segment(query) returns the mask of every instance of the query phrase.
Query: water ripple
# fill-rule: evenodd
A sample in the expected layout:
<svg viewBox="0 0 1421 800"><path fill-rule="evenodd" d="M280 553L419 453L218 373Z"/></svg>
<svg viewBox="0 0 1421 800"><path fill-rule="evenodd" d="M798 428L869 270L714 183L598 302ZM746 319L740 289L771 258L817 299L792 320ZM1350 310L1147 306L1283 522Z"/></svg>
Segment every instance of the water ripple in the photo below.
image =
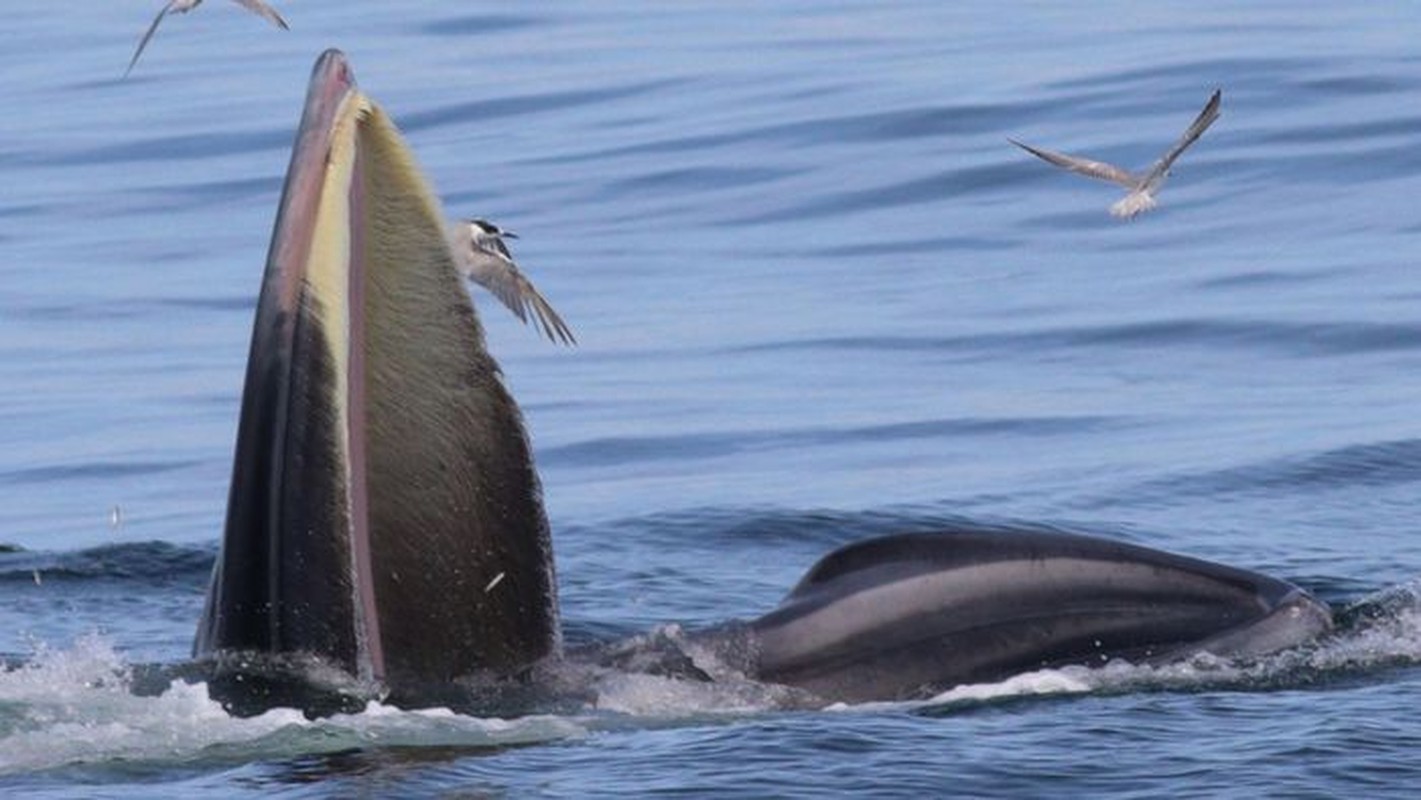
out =
<svg viewBox="0 0 1421 800"><path fill-rule="evenodd" d="M1122 425L1122 419L1101 416L1043 417L1013 418L955 418L848 427L831 426L746 432L713 432L659 436L605 437L542 450L539 458L547 463L583 466L617 465L652 460L692 460L721 457L744 452L803 448L857 442L929 441L943 438L955 440L973 436L1005 436L1044 437L1081 434Z"/></svg>
<svg viewBox="0 0 1421 800"><path fill-rule="evenodd" d="M493 119L523 116L571 109L581 106L599 106L613 100L635 97L653 93L679 85L681 81L674 79L659 79L601 88L541 92L460 103L446 104L434 109L400 113L398 123L405 132L416 132L473 120L483 122Z"/></svg>
<svg viewBox="0 0 1421 800"><path fill-rule="evenodd" d="M542 18L529 15L482 13L439 18L422 23L416 28L420 33L432 36L464 38L472 36L488 36L495 37L519 30L538 26L547 22Z"/></svg>
<svg viewBox="0 0 1421 800"><path fill-rule="evenodd" d="M720 223L730 225L767 224L838 216L905 206L939 202L975 193L985 189L995 190L1020 179L1024 173L1017 164L1004 162L988 166L964 168L940 172L924 177L911 177L882 186L825 193L810 200L751 215L735 214L722 217Z"/></svg>
<svg viewBox="0 0 1421 800"><path fill-rule="evenodd" d="M42 157L41 163L54 166L107 165L126 163L186 161L206 162L220 157L281 150L290 146L293 134L289 125L256 130L218 131L143 138L71 152L60 152Z"/></svg>
<svg viewBox="0 0 1421 800"><path fill-rule="evenodd" d="M1416 349L1421 346L1421 324L1361 322L1311 323L1260 320L1246 321L1219 319L1175 319L1116 324L1091 325L940 337L888 336L825 337L753 344L734 348L739 352L850 350L895 351L947 351L989 353L1027 353L1051 350L1100 347L1145 348L1205 348L1231 352L1247 347L1298 357L1334 356Z"/></svg>
<svg viewBox="0 0 1421 800"><path fill-rule="evenodd" d="M1137 499L1160 496L1179 502L1188 497L1200 496L1213 498L1271 492L1279 493L1312 492L1353 488L1382 487L1421 481L1421 439L1404 439L1341 447L1319 453L1270 460L1240 467L1172 477L1139 485L1130 491L1131 497Z"/></svg>
<svg viewBox="0 0 1421 800"><path fill-rule="evenodd" d="M100 480L105 481L128 477L151 475L192 468L204 462L183 460L135 461L75 464L29 467L0 472L0 484L19 485L43 484L85 480Z"/></svg>
<svg viewBox="0 0 1421 800"><path fill-rule="evenodd" d="M217 553L214 546L181 546L158 541L108 545L68 552L0 551L0 583L13 582L21 583L67 581L84 582L105 581L136 582L146 584L178 585L186 589L197 588L210 573Z"/></svg>

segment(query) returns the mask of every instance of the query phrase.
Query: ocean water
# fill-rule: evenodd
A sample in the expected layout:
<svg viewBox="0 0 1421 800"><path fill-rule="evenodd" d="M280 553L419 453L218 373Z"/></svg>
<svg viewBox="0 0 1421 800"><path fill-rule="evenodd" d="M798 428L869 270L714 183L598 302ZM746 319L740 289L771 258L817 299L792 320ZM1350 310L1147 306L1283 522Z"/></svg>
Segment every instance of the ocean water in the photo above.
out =
<svg viewBox="0 0 1421 800"><path fill-rule="evenodd" d="M1421 53L1421 19L1408 4L1184 3L959 3L733 2L513 4L286 0L287 33L221 1L166 21L129 79L120 76L158 0L71 4L16 0L0 31L0 589L0 794L31 797L434 796L1412 796L1421 781L1421 422ZM517 257L579 336L575 350L551 346L482 294L474 299L531 431L557 550L564 623L573 641L751 616L770 608L820 554L859 537L962 521L1062 526L1255 569L1302 584L1339 609L1342 631L1330 641L1253 663L1054 670L951 691L929 702L784 711L756 690L629 676L608 680L585 709L506 720L380 707L314 722L289 709L231 719L195 684L140 698L130 691L136 667L187 656L220 531L255 294L310 65L326 46L345 49L362 86L396 118L453 214L485 216L519 232ZM1223 90L1223 116L1177 164L1157 211L1126 223L1108 216L1117 189L1055 170L1009 145L1008 138L1142 167L1172 143L1215 87Z"/></svg>

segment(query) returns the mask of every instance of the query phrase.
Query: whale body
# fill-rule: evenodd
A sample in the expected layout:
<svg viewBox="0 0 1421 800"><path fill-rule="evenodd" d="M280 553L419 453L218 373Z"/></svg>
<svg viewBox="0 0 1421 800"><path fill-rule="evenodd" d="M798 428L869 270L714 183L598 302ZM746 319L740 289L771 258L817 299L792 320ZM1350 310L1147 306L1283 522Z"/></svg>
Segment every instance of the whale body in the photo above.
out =
<svg viewBox="0 0 1421 800"><path fill-rule="evenodd" d="M1100 665L1117 658L1156 664L1205 652L1221 657L1256 657L1304 643L1331 629L1331 611L1297 586L1258 573L1111 540L1050 530L967 527L933 532L880 537L844 546L817 563L777 608L738 629L733 651L745 654L744 670L760 679L797 686L840 701L925 698L958 684L996 681L1026 671L1075 664Z"/></svg>
<svg viewBox="0 0 1421 800"><path fill-rule="evenodd" d="M452 687L536 687L544 667L571 658L561 646L552 544L533 456L518 407L504 386L448 247L443 212L393 122L355 83L346 57L332 49L316 61L291 159L260 292L246 376L225 531L193 650L214 695L239 714L292 704L315 714L341 707L313 689L327 686L408 706L450 704ZM1102 539L1056 532L970 529L884 537L848 545L819 561L779 607L760 617L691 634L690 639L751 679L795 686L826 702L919 697L960 683L997 680L1025 670L1122 658L1160 661L1206 651L1223 656L1255 656L1304 643L1330 628L1329 609L1293 585L1252 572Z"/></svg>

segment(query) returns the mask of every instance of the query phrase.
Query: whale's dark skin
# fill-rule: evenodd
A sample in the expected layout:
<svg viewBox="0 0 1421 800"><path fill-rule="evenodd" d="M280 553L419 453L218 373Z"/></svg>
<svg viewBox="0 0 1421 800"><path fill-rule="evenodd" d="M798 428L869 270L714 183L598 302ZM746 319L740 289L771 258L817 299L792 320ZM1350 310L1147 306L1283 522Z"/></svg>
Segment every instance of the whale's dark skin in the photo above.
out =
<svg viewBox="0 0 1421 800"><path fill-rule="evenodd" d="M316 64L291 160L256 314L224 538L194 646L194 674L209 679L211 692L239 714L290 704L314 714L351 706L340 698L381 697L403 706L448 705L474 710L518 708L560 666L600 658L598 647L566 655L561 648L551 543L532 454L517 406L504 387L446 243L442 213L389 119L356 88L344 56L329 50ZM748 678L796 687L823 702L918 698L960 683L998 680L1029 669L1123 658L1161 661L1208 650L1222 656L1253 656L1303 643L1330 628L1328 609L1291 584L1246 571L1102 539L1047 531L963 530L876 538L844 547L819 561L779 607L758 618L689 634L690 643ZM708 677L685 655L675 674Z"/></svg>
<svg viewBox="0 0 1421 800"><path fill-rule="evenodd" d="M1260 574L1115 541L1048 530L967 528L883 537L855 543L831 553L814 566L778 608L742 626L730 626L720 647L744 654L743 670L757 678L807 689L820 696L845 701L922 698L954 685L998 680L1024 671L1073 664L1100 665L1113 658L1159 663L1205 651L1224 657L1261 655L1301 643L1330 629L1329 609L1293 585Z"/></svg>

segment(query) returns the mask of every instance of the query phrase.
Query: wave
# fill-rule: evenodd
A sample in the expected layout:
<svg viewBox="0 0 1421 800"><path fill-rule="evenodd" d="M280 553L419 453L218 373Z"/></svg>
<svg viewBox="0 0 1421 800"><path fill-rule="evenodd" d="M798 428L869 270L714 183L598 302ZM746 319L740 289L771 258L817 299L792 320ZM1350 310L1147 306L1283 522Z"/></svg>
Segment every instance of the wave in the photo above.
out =
<svg viewBox="0 0 1421 800"><path fill-rule="evenodd" d="M67 480L112 480L127 477L151 475L187 469L196 466L201 462L187 460L135 461L104 462L20 468L0 473L0 485L44 484Z"/></svg>
<svg viewBox="0 0 1421 800"><path fill-rule="evenodd" d="M737 453L800 448L834 444L907 441L919 442L976 435L1016 435L1027 437L1067 436L1117 427L1126 423L1107 416L1064 416L1038 415L1017 417L975 417L934 419L854 426L824 426L753 431L717 431L657 436L625 436L597 438L543 450L538 457L546 464L589 466L605 466L654 460L689 460L729 456Z"/></svg>
<svg viewBox="0 0 1421 800"><path fill-rule="evenodd" d="M1275 492L1291 495L1354 488L1378 488L1421 481L1421 439L1401 439L1343 446L1315 453L1297 454L1230 468L1168 477L1139 484L1129 490L1128 495L1134 502L1160 500L1180 502L1192 497L1223 497Z"/></svg>
<svg viewBox="0 0 1421 800"><path fill-rule="evenodd" d="M727 352L812 352L828 350L937 351L989 356L1038 355L1053 350L1073 351L1099 347L1159 350L1166 348L1217 350L1230 353L1249 348L1268 353L1299 357L1336 356L1412 350L1421 347L1421 325L1359 321L1321 323L1255 319L1177 318L1120 323L976 333L958 336L886 336L822 337L739 346Z"/></svg>
<svg viewBox="0 0 1421 800"><path fill-rule="evenodd" d="M28 551L18 548L0 549L0 585L16 582L131 582L151 586L199 586L211 572L216 555L216 545L186 546L157 541L106 545L77 551L59 552Z"/></svg>

